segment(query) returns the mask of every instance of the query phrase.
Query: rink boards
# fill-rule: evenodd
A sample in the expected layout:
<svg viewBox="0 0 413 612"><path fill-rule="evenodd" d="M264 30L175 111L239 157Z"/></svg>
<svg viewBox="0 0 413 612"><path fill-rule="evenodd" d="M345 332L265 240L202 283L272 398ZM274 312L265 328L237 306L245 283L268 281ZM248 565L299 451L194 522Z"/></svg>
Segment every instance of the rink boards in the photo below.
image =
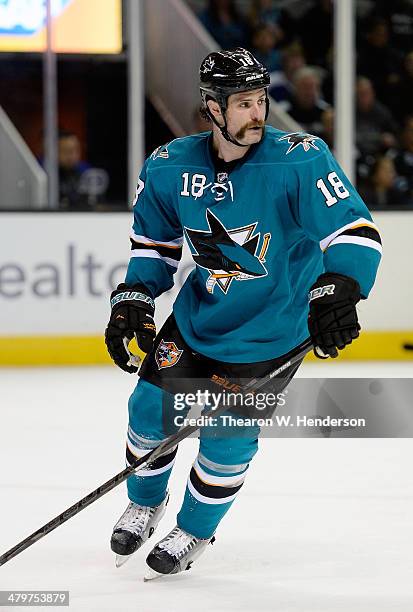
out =
<svg viewBox="0 0 413 612"><path fill-rule="evenodd" d="M3 213L0 234L1 241L0 278L0 365L13 365L108 363L102 333L109 317L109 304L108 297L112 287L123 280L129 256L129 232L131 221L131 213L33 213ZM377 282L369 300L358 305L363 333L355 345L343 352L342 359L389 360L413 359L413 352L402 349L405 343L413 343L413 285L409 282L411 237L413 233L413 213L398 212L394 213L377 213L374 217L382 232L384 255ZM161 324L169 313L176 294L194 264L189 253L185 250L176 278L175 288L157 300L156 324Z"/></svg>

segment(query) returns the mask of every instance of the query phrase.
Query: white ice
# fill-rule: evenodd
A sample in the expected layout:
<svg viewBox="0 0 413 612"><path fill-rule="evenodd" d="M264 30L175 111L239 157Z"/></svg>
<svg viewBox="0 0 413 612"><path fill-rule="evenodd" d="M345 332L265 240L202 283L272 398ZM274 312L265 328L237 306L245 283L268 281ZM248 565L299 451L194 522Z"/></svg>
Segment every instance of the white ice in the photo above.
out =
<svg viewBox="0 0 413 612"><path fill-rule="evenodd" d="M153 538L124 566L117 570L108 543L113 525L126 506L125 484L120 486L0 568L0 590L70 590L70 611L128 612L245 611L304 612L410 612L413 608L413 451L411 439L261 439L261 448L252 465L243 491L219 527L216 542L188 573L144 584L145 558L152 545L172 528L183 496L187 474L197 448L197 440L182 441L171 483L172 498L166 516ZM124 435L127 423L127 401L135 380L113 367L113 368L0 369L0 485L1 489L0 554L6 551L124 467ZM413 376L413 364L340 364L327 366L330 376ZM303 366L302 375L326 377L325 364Z"/></svg>

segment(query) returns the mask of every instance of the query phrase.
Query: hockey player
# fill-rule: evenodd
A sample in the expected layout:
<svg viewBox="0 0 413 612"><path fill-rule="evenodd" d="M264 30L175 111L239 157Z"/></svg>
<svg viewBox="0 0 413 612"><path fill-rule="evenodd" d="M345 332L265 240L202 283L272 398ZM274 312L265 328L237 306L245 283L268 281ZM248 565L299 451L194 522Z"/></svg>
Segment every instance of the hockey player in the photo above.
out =
<svg viewBox="0 0 413 612"><path fill-rule="evenodd" d="M166 436L165 408L179 381L197 378L228 380L259 377L286 361L290 352L311 336L318 357L333 357L360 334L356 304L370 294L381 255L380 236L366 207L321 138L302 133L289 134L264 126L268 113L269 72L244 48L208 54L200 67L200 88L204 112L211 121L212 131L178 139L156 150L146 161L139 178L134 205L131 257L125 281L111 295L112 314L105 334L108 350L115 363L126 372L136 372L125 347L133 336L147 356L140 370L140 379L130 399L126 456L129 463L160 444ZM152 549L146 562L157 574L173 574L189 568L193 560L203 552L243 484L250 461L257 450L258 427L240 427L230 440L210 435L203 426L200 432L200 451L190 472L176 527ZM147 471L139 471L127 480L129 505L115 526L110 544L120 565L152 535L165 511L168 498L167 486L177 448L158 459ZM196 265L179 293L172 313L157 336L153 319L155 298L172 287L185 238ZM285 383L295 374L296 366L284 372Z"/></svg>

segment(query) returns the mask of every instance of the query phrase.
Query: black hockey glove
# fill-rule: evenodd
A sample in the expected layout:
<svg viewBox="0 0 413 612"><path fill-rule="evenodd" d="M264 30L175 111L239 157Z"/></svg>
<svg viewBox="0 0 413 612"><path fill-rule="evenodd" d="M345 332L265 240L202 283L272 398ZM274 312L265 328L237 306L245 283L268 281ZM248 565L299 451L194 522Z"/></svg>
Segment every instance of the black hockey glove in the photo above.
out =
<svg viewBox="0 0 413 612"><path fill-rule="evenodd" d="M109 322L105 332L105 341L110 355L113 360L120 368L129 373L134 373L138 371L137 367L128 363L130 358L125 346L135 335L138 346L143 352L147 353L151 350L156 333L156 329L153 318L154 312L154 302L143 285L136 285L129 287L122 282L112 293L110 298L112 310Z"/></svg>
<svg viewBox="0 0 413 612"><path fill-rule="evenodd" d="M309 296L309 310L308 327L314 346L314 353L318 358L337 357L338 353L337 349L342 349L359 336L360 327L357 314L356 305L360 299L360 286L354 279L344 275L332 273L325 273L320 275L310 289Z"/></svg>

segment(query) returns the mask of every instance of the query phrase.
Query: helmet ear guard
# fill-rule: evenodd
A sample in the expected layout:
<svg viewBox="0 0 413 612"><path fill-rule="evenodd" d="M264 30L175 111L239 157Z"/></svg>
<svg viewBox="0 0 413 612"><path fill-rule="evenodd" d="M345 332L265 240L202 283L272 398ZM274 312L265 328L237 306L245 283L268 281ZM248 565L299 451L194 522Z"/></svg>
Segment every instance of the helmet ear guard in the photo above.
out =
<svg viewBox="0 0 413 612"><path fill-rule="evenodd" d="M201 90L201 95L204 109L206 113L210 119L217 127L221 129L221 127L210 110L207 102L211 100L216 102L219 106L225 122L226 124L226 114L227 108L228 98L210 93L202 92Z"/></svg>

